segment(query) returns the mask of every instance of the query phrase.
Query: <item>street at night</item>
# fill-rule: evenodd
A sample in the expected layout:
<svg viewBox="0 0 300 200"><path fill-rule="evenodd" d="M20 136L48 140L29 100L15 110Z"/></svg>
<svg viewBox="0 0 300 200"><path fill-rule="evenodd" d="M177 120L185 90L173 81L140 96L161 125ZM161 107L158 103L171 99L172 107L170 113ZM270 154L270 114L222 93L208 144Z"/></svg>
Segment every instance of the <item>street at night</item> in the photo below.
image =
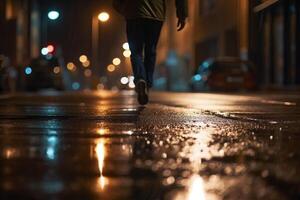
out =
<svg viewBox="0 0 300 200"><path fill-rule="evenodd" d="M102 91L97 92L65 93L49 92L29 93L1 96L0 101L0 158L1 162L0 175L0 183L1 199L189 199L193 200L204 199L299 199L300 191L300 160L299 156L300 98L298 93L240 94L224 94L202 93L204 94L154 92L147 107L138 106L133 91L114 92Z"/></svg>
<svg viewBox="0 0 300 200"><path fill-rule="evenodd" d="M170 200L300 200L300 0L47 0L0 0L0 200Z"/></svg>

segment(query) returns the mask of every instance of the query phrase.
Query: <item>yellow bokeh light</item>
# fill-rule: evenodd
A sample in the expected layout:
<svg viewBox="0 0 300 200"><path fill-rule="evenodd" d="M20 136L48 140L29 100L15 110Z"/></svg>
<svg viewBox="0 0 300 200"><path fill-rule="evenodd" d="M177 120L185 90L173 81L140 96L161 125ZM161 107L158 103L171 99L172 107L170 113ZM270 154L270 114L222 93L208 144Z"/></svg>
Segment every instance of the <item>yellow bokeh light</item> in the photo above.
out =
<svg viewBox="0 0 300 200"><path fill-rule="evenodd" d="M87 61L83 62L83 67L89 67L90 65L90 61L89 60L85 60Z"/></svg>
<svg viewBox="0 0 300 200"><path fill-rule="evenodd" d="M67 64L67 69L71 71L75 71L76 69L76 67L74 63L70 62Z"/></svg>
<svg viewBox="0 0 300 200"><path fill-rule="evenodd" d="M123 52L123 56L127 58L129 58L131 55L131 51L130 50L126 50Z"/></svg>
<svg viewBox="0 0 300 200"><path fill-rule="evenodd" d="M129 42L128 44L127 42L122 45L122 46L124 50L129 50Z"/></svg>
<svg viewBox="0 0 300 200"><path fill-rule="evenodd" d="M82 55L79 57L79 61L82 63L85 63L88 59L86 55Z"/></svg>
<svg viewBox="0 0 300 200"><path fill-rule="evenodd" d="M61 68L58 66L57 66L53 68L53 72L56 74L59 74L61 72Z"/></svg>
<svg viewBox="0 0 300 200"><path fill-rule="evenodd" d="M111 72L115 71L115 66L111 64L112 65L108 65L107 68L108 71Z"/></svg>
<svg viewBox="0 0 300 200"><path fill-rule="evenodd" d="M121 60L118 58L114 58L112 62L115 66L117 66L121 64Z"/></svg>
<svg viewBox="0 0 300 200"><path fill-rule="evenodd" d="M105 22L109 20L110 17L108 13L106 12L101 12L98 16L98 18L101 22Z"/></svg>

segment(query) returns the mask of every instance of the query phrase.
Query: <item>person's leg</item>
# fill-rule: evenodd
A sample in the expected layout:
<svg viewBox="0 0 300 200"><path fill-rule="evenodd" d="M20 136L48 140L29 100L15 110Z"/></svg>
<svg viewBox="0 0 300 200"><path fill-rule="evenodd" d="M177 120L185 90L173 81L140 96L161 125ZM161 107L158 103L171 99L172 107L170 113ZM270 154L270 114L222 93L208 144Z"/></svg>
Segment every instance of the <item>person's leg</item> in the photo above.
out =
<svg viewBox="0 0 300 200"><path fill-rule="evenodd" d="M131 59L132 67L134 75L134 80L136 88L136 91L138 95L138 102L142 105L144 105L148 103L147 83L146 82L147 78L144 63L143 53L144 49L145 39L145 27L144 25L145 23L143 19L139 19L135 20L128 20L127 23L127 33L128 41L131 52Z"/></svg>
<svg viewBox="0 0 300 200"><path fill-rule="evenodd" d="M162 29L163 22L159 21L152 20L148 20L147 23L147 27L145 39L145 57L144 62L146 70L146 80L149 88L151 88L153 83L153 76L156 60L156 49L159 38L161 31L161 27Z"/></svg>
<svg viewBox="0 0 300 200"><path fill-rule="evenodd" d="M132 68L134 76L134 80L135 84L141 79L146 80L147 79L144 65L143 53L144 45L144 37L143 22L140 20L127 20L127 37L130 48L131 54L131 60Z"/></svg>

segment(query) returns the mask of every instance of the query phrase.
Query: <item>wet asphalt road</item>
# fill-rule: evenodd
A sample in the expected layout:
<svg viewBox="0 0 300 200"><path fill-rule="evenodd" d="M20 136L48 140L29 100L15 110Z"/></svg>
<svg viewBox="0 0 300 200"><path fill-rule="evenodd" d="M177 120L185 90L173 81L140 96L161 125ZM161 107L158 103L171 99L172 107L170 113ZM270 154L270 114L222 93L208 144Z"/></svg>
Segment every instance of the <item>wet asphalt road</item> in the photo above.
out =
<svg viewBox="0 0 300 200"><path fill-rule="evenodd" d="M300 94L267 94L239 95L172 93L152 93L151 102L147 107L141 107L136 104L134 95L130 92L119 94L102 91L95 93L64 93L20 94L13 96L0 96L0 199L141 199L192 200L243 199L247 200L260 199L300 199Z"/></svg>

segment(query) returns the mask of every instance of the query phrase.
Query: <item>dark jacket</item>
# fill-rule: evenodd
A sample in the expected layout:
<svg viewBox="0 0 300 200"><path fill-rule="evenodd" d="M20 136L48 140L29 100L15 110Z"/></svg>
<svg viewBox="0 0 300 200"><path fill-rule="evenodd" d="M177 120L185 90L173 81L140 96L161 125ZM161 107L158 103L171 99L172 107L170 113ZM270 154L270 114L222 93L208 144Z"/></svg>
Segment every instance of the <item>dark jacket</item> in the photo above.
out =
<svg viewBox="0 0 300 200"><path fill-rule="evenodd" d="M114 8L120 13L127 19L133 19L144 18L157 20L162 21L164 21L166 13L166 7L165 0L114 0L113 3ZM180 19L185 19L188 15L188 13L187 0L175 0L176 6L177 17Z"/></svg>

